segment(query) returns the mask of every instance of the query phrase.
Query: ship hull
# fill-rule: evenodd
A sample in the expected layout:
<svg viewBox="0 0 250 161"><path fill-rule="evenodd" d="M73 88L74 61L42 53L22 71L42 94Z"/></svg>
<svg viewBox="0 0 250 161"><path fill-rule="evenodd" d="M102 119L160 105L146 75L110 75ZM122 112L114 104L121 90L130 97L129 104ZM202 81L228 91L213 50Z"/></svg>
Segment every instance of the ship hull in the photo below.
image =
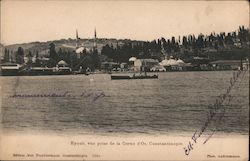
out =
<svg viewBox="0 0 250 161"><path fill-rule="evenodd" d="M131 76L119 76L111 75L111 80L116 80L131 79L158 79L158 75L154 75L150 76L151 75L145 75Z"/></svg>

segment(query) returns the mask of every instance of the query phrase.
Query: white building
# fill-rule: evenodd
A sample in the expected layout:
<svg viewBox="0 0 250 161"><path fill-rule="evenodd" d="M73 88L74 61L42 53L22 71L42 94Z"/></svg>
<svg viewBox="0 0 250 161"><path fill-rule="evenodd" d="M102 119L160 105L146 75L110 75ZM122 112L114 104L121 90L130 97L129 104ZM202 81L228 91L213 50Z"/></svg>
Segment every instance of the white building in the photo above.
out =
<svg viewBox="0 0 250 161"><path fill-rule="evenodd" d="M187 66L189 66L191 65L184 62L184 61L180 59L176 60L176 59L171 58L169 59L164 59L161 63L160 61L160 66L162 66L174 71L180 71L184 70Z"/></svg>
<svg viewBox="0 0 250 161"><path fill-rule="evenodd" d="M145 70L149 70L153 67L159 65L159 61L155 59L136 59L134 62L134 70L137 71ZM144 68L146 69L141 69Z"/></svg>

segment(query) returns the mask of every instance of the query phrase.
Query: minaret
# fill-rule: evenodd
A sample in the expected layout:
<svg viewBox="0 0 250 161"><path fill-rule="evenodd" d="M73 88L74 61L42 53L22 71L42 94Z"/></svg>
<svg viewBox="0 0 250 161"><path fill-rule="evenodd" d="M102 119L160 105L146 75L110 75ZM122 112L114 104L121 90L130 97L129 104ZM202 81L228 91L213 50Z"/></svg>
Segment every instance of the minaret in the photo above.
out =
<svg viewBox="0 0 250 161"><path fill-rule="evenodd" d="M80 47L79 46L78 43L79 37L78 36L78 32L76 28L76 48Z"/></svg>
<svg viewBox="0 0 250 161"><path fill-rule="evenodd" d="M97 37L96 33L96 29L95 27L94 34L94 49L97 49L97 45L96 41Z"/></svg>

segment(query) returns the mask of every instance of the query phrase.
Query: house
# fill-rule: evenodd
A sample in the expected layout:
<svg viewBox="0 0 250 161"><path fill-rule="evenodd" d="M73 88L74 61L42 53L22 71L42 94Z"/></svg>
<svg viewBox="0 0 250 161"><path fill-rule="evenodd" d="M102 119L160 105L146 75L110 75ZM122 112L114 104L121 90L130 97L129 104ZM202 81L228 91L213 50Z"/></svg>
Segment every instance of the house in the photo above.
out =
<svg viewBox="0 0 250 161"><path fill-rule="evenodd" d="M70 67L68 65L64 60L60 60L57 64L56 67L56 71L69 72L71 72L72 71Z"/></svg>
<svg viewBox="0 0 250 161"><path fill-rule="evenodd" d="M120 65L118 63L112 62L102 62L101 65L101 69L108 71L115 70L119 70L120 69Z"/></svg>
<svg viewBox="0 0 250 161"><path fill-rule="evenodd" d="M165 59L159 64L164 67L165 67L167 71L182 71L187 70L188 67L190 67L190 64L184 62L184 61L180 59L176 60L176 59L171 58L169 59Z"/></svg>
<svg viewBox="0 0 250 161"><path fill-rule="evenodd" d="M126 63L121 63L120 65L120 69L123 71L127 70L128 68L128 64Z"/></svg>
<svg viewBox="0 0 250 161"><path fill-rule="evenodd" d="M249 70L249 60L247 58L247 60L243 62L243 65L242 63L243 70Z"/></svg>
<svg viewBox="0 0 250 161"><path fill-rule="evenodd" d="M143 70L148 71L153 67L159 65L159 61L155 59L136 59L134 62L134 71L141 71ZM142 69L143 68L145 69Z"/></svg>
<svg viewBox="0 0 250 161"><path fill-rule="evenodd" d="M249 66L249 62L248 64L246 60L242 61L243 60L218 60L216 61L211 62L208 64L211 64L213 69L216 70L236 70L238 69L243 68L243 64L245 64L245 68L248 68Z"/></svg>

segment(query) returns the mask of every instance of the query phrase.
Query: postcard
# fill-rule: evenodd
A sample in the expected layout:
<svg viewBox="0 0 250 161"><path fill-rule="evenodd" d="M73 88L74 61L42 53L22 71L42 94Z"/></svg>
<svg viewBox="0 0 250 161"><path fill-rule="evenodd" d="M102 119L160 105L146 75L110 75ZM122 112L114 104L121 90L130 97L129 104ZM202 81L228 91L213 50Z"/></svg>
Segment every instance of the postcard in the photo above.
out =
<svg viewBox="0 0 250 161"><path fill-rule="evenodd" d="M1 87L0 96L0 160L6 161L11 160L123 160L201 161L249 161L249 48L250 44L249 15L249 3L245 1L164 1L122 0L118 1L108 0L101 1L57 0L1 0L1 6L0 83Z"/></svg>

